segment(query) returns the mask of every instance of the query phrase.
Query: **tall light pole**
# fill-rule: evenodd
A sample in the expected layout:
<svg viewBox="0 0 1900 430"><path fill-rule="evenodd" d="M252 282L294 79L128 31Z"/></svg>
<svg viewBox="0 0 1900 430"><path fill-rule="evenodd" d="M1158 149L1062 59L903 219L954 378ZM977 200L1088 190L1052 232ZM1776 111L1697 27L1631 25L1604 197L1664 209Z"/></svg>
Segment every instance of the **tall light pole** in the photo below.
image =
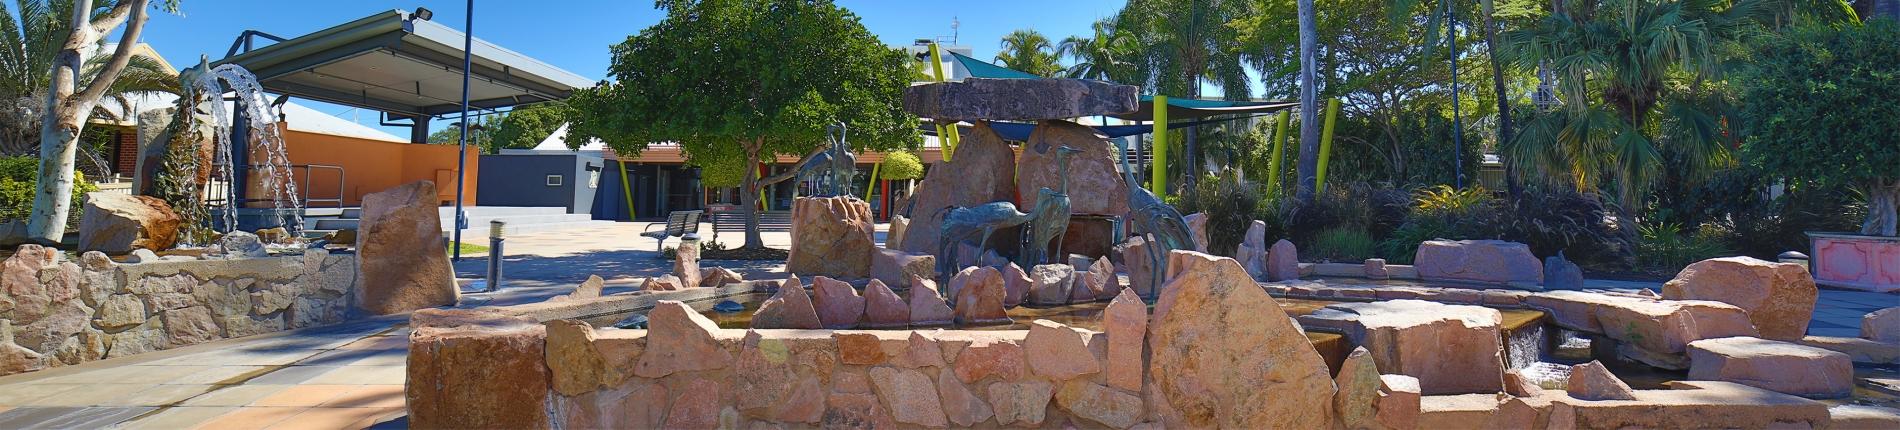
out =
<svg viewBox="0 0 1900 430"><path fill-rule="evenodd" d="M1452 91L1454 120L1452 135L1454 142L1454 180L1456 188L1462 189L1464 177L1462 170L1462 134L1461 111L1459 93L1457 58L1458 53L1455 30L1456 26L1456 13L1451 0L1444 0L1446 18L1446 36L1448 44L1448 56L1450 67L1451 91Z"/></svg>
<svg viewBox="0 0 1900 430"><path fill-rule="evenodd" d="M457 171L452 260L459 261L461 257L462 230L467 228L467 220L464 211L464 189L467 156L470 72L472 65L472 17L474 0L467 0L466 6L464 52L464 66L462 72L461 119L458 125L460 132L458 138L458 167Z"/></svg>

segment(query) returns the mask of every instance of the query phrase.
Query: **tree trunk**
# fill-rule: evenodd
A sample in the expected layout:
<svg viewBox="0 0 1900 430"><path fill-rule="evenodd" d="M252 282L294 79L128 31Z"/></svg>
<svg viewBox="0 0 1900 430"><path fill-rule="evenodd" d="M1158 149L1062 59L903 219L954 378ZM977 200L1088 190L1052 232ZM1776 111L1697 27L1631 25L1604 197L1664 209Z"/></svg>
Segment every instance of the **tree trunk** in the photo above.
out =
<svg viewBox="0 0 1900 430"><path fill-rule="evenodd" d="M1896 228L1900 226L1900 179L1877 178L1870 181L1867 187L1868 203L1868 213L1860 232L1865 235L1885 236L1890 237L1900 235Z"/></svg>
<svg viewBox="0 0 1900 430"><path fill-rule="evenodd" d="M129 0L117 4L105 15L94 21L92 16L93 6L91 0L81 0L74 4L73 29L53 62L51 86L42 118L40 161L34 204L23 239L44 244L57 244L65 234L67 217L70 213L78 139L93 108L128 62L146 19L147 0ZM123 22L126 26L118 47L94 80L83 89L78 88L78 77L86 61L85 54L95 49L105 33Z"/></svg>
<svg viewBox="0 0 1900 430"><path fill-rule="evenodd" d="M1514 126L1503 68L1498 58L1497 25L1494 16L1494 0L1481 0L1486 49L1489 54L1491 73L1493 78L1494 92L1499 111L1498 128L1498 146L1506 145L1514 138ZM1515 174L1515 170L1507 160L1502 160L1506 170L1505 177L1508 194L1513 197L1519 196L1522 190L1521 185Z"/></svg>
<svg viewBox="0 0 1900 430"><path fill-rule="evenodd" d="M740 190L741 202L746 221L746 226L744 249L757 249L764 248L762 237L759 227L758 205L760 196L758 168L762 146L762 137L744 146L746 168Z"/></svg>
<svg viewBox="0 0 1900 430"><path fill-rule="evenodd" d="M1316 66L1317 33L1314 0L1298 0L1298 26L1300 45L1300 144L1297 167L1296 199L1302 204L1313 203L1318 165L1319 127L1317 97Z"/></svg>

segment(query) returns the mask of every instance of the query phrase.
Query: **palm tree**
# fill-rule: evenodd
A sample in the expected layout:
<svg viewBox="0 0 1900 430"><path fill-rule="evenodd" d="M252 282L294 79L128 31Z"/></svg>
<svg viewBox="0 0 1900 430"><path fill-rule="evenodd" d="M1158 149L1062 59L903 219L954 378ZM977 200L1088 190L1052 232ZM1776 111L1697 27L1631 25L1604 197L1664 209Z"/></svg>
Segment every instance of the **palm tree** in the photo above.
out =
<svg viewBox="0 0 1900 430"><path fill-rule="evenodd" d="M1058 57L1068 58L1073 63L1064 70L1063 76L1070 78L1103 80L1123 83L1136 82L1135 68L1130 59L1138 55L1138 47L1134 46L1133 40L1128 34L1117 31L1117 21L1112 17L1099 20L1092 24L1093 37L1069 36L1057 45L1056 52Z"/></svg>
<svg viewBox="0 0 1900 430"><path fill-rule="evenodd" d="M37 150L40 142L41 115L55 57L71 30L73 0L16 0L17 16L0 6L0 45L0 155L26 154ZM132 56L119 76L102 96L119 107L116 112L103 109L94 109L94 117L123 121L115 115L132 112L132 98L144 93L158 92L176 94L179 90L178 78L167 71L164 65L157 60L141 56ZM110 47L101 43L81 69L78 86L84 87L95 79L110 58ZM87 154L96 170L103 161L95 154Z"/></svg>
<svg viewBox="0 0 1900 430"><path fill-rule="evenodd" d="M1118 22L1133 29L1150 73L1145 83L1157 93L1178 97L1200 98L1203 84L1210 84L1220 89L1225 100L1244 100L1252 97L1250 81L1242 60L1241 35L1236 24L1251 19L1258 10L1254 0L1131 0L1118 15ZM1185 175L1179 184L1191 190L1205 166L1197 160L1201 153L1194 128L1188 128L1181 162L1192 168L1178 170Z"/></svg>
<svg viewBox="0 0 1900 430"><path fill-rule="evenodd" d="M1055 47L1047 37L1034 29L1018 29L1004 36L1001 41L1002 50L994 58L1008 68L1044 77L1055 77L1062 69L1058 63Z"/></svg>
<svg viewBox="0 0 1900 430"><path fill-rule="evenodd" d="M1529 28L1505 33L1505 48L1514 66L1525 69L1547 66L1557 78L1556 88L1566 103L1562 109L1533 117L1513 140L1502 143L1501 150L1520 175L1539 173L1541 178L1589 189L1613 182L1623 208L1641 203L1658 174L1666 151L1683 158L1686 177L1701 177L1731 161L1723 115L1698 105L1684 95L1719 81L1723 64L1718 49L1724 43L1744 41L1764 28L1791 25L1791 10L1807 10L1802 19L1839 20L1852 18L1851 8L1842 0L1746 0L1735 2L1700 0L1606 0L1589 4L1573 3Z"/></svg>

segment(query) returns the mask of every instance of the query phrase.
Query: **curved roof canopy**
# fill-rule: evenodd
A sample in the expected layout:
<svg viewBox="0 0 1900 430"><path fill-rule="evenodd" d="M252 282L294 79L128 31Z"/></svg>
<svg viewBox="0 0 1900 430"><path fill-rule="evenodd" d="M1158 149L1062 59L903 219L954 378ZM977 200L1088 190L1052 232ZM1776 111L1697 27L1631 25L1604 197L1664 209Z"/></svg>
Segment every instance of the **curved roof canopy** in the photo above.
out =
<svg viewBox="0 0 1900 430"><path fill-rule="evenodd" d="M1235 101L1170 97L1167 101L1169 118L1183 119L1200 118L1222 115L1242 115L1267 113L1297 107L1298 102L1272 101ZM952 60L964 66L973 77L999 79L1044 79L1043 77L1005 67L949 51ZM1115 118L1132 121L1152 121L1154 117L1153 95L1141 95L1139 111L1117 115L1108 115ZM1128 132L1134 133L1131 127Z"/></svg>
<svg viewBox="0 0 1900 430"><path fill-rule="evenodd" d="M253 72L267 91L409 117L441 115L460 111L464 33L404 10L390 10L288 40L252 31L240 36L229 55L212 65L237 64ZM563 99L577 89L591 87L594 81L479 39L474 39L469 101L471 109L490 109ZM273 44L250 50L253 34L278 41Z"/></svg>

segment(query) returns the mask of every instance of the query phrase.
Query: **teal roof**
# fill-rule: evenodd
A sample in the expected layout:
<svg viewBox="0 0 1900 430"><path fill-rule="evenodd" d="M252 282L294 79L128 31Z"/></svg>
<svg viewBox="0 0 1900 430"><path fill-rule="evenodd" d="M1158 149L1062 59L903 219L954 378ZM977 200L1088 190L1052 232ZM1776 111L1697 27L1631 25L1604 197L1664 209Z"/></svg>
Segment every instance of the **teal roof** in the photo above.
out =
<svg viewBox="0 0 1900 430"><path fill-rule="evenodd" d="M1272 112L1297 106L1296 102L1266 101L1236 101L1169 97L1168 102L1168 116L1172 119L1185 119L1234 114L1250 114ZM960 54L951 52L952 60L964 66L972 78L1007 79L1053 79L1015 70ZM1120 119L1134 121L1153 121L1153 95L1141 97L1141 110L1131 113L1111 116Z"/></svg>

